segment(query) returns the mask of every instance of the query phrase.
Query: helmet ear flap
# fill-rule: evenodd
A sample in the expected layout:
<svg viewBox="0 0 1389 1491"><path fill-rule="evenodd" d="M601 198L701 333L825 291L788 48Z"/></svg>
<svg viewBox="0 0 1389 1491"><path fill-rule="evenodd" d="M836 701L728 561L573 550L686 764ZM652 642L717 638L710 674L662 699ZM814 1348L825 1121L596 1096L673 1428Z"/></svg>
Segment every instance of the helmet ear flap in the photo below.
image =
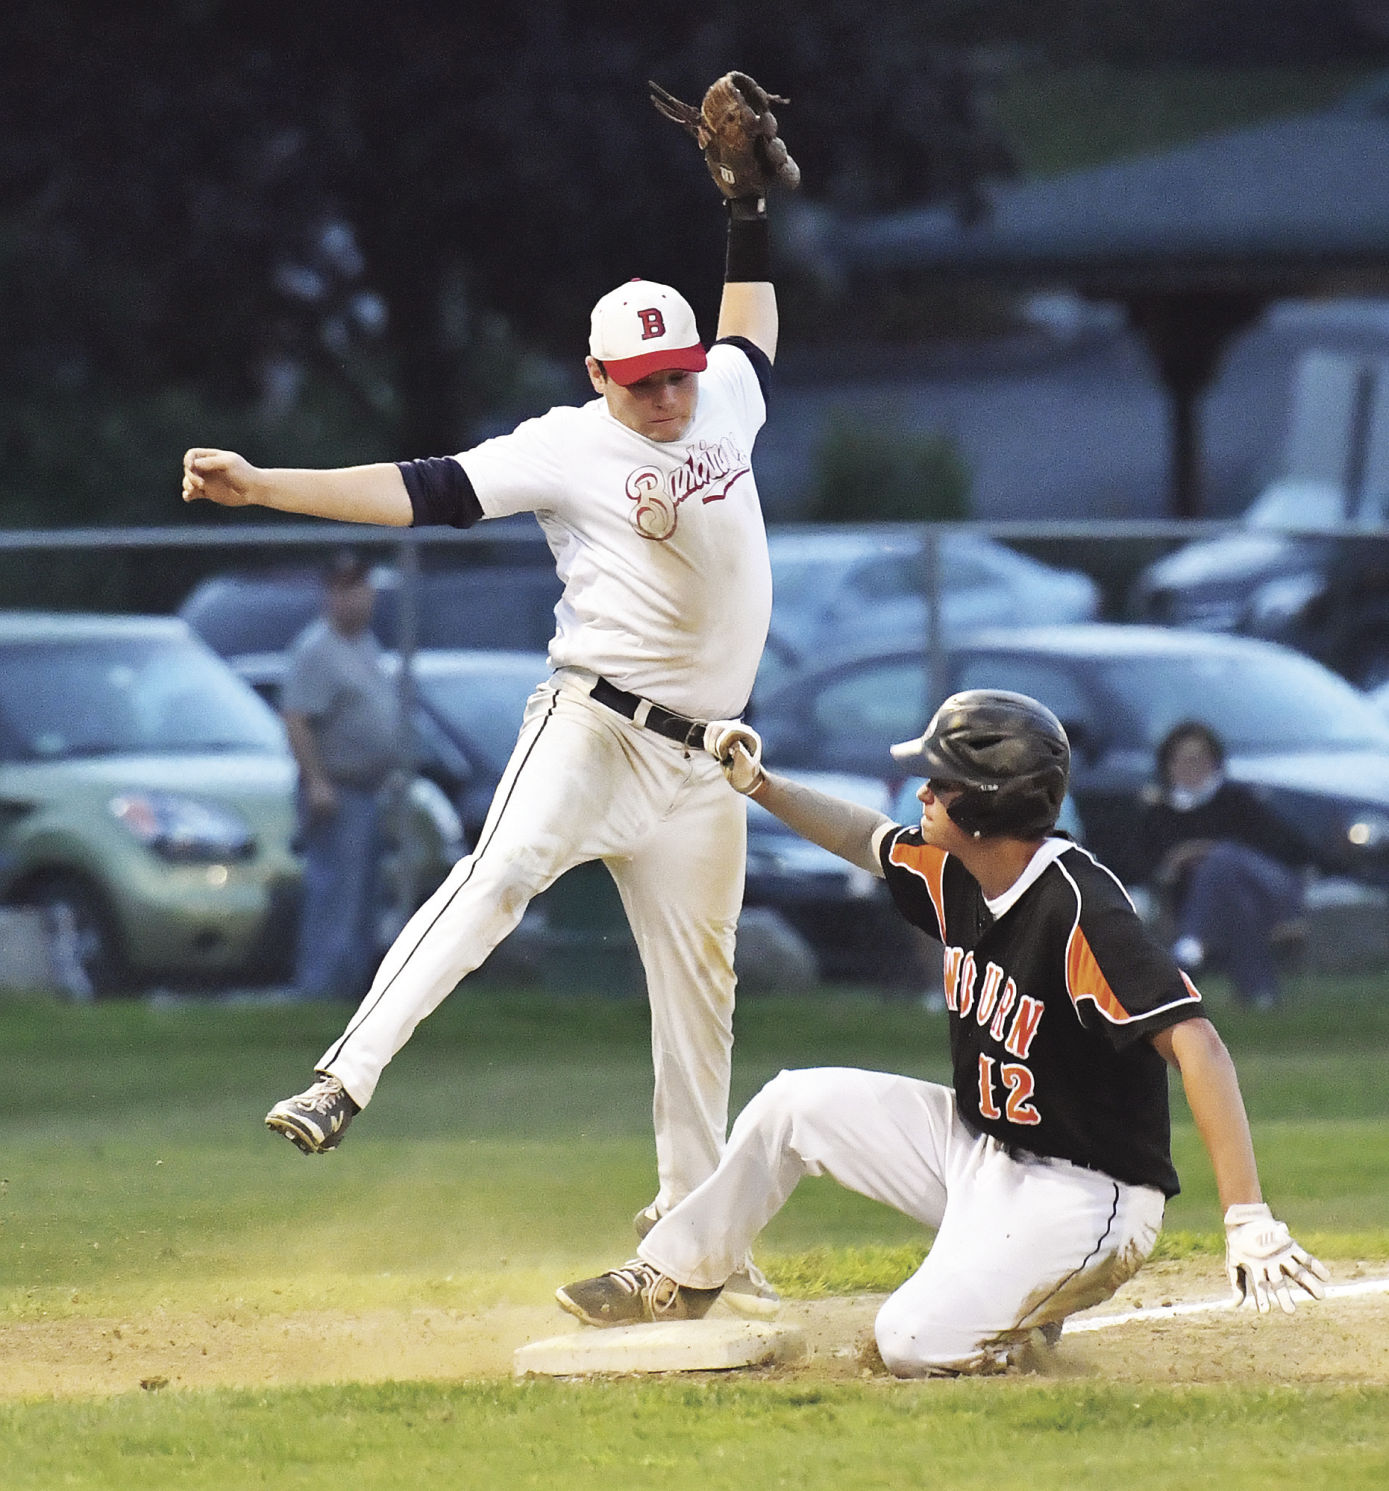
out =
<svg viewBox="0 0 1389 1491"><path fill-rule="evenodd" d="M960 829L976 838L984 837L990 830L990 824L995 815L991 810L994 795L974 787L966 787L946 809L947 815Z"/></svg>
<svg viewBox="0 0 1389 1491"><path fill-rule="evenodd" d="M1046 836L1055 826L1067 788L1067 777L1059 765L1052 763L1003 783L994 792L968 788L951 805L947 812L956 825L975 837L1005 836L1029 839Z"/></svg>

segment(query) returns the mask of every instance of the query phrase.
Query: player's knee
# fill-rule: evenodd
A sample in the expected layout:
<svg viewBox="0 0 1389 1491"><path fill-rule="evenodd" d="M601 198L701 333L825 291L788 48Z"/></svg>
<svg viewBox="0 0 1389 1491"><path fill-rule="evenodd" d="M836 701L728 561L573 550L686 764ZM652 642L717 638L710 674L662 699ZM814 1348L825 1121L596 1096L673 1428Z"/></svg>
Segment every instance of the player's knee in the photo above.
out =
<svg viewBox="0 0 1389 1491"><path fill-rule="evenodd" d="M806 1069L784 1069L762 1087L760 1095L778 1107L791 1111L804 1108L820 1088L814 1071Z"/></svg>
<svg viewBox="0 0 1389 1491"><path fill-rule="evenodd" d="M475 891L504 912L520 913L533 898L554 880L556 855L542 845L520 849L513 853L486 853L476 856L470 868L467 861L460 862L459 869L463 869L462 879Z"/></svg>
<svg viewBox="0 0 1389 1491"><path fill-rule="evenodd" d="M934 1347L928 1322L919 1318L908 1319L884 1305L876 1318L874 1332L879 1352L888 1371L899 1377L910 1378L935 1375L941 1370L938 1352Z"/></svg>
<svg viewBox="0 0 1389 1491"><path fill-rule="evenodd" d="M1006 1354L992 1349L974 1333L945 1317L918 1309L904 1310L890 1298L881 1308L875 1322L875 1339L884 1364L893 1375L904 1378L960 1375L999 1372L1006 1364Z"/></svg>
<svg viewBox="0 0 1389 1491"><path fill-rule="evenodd" d="M756 1143L785 1157L794 1157L805 1175L823 1175L830 1153L835 1147L841 1109L836 1102L833 1072L825 1069L783 1070L757 1093L738 1116L729 1139L729 1147L746 1142Z"/></svg>
<svg viewBox="0 0 1389 1491"><path fill-rule="evenodd" d="M800 1122L819 1108L824 1102L823 1090L814 1079L816 1074L806 1070L784 1070L764 1085L748 1104L745 1111L749 1118L764 1126L772 1126L794 1130Z"/></svg>

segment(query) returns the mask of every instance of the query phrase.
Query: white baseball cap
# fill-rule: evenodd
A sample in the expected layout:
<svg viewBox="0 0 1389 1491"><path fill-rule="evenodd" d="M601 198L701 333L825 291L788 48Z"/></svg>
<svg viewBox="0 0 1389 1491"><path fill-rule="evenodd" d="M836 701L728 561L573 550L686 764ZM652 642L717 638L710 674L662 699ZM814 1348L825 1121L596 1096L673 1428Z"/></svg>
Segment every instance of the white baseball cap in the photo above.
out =
<svg viewBox="0 0 1389 1491"><path fill-rule="evenodd" d="M707 361L691 306L675 289L655 282L634 279L603 296L593 308L589 349L591 356L603 363L608 376L620 385L627 386L655 372L667 370L703 371Z"/></svg>

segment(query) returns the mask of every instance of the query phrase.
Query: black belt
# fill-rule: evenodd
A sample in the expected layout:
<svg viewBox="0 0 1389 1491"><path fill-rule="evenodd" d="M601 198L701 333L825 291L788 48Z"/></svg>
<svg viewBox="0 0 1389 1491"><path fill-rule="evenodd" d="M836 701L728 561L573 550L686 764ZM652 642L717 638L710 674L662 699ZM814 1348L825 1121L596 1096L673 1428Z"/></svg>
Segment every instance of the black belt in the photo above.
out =
<svg viewBox="0 0 1389 1491"><path fill-rule="evenodd" d="M592 687L590 697L641 726L687 747L702 747L707 726L705 722L693 720L677 714L641 697L617 688L601 676Z"/></svg>

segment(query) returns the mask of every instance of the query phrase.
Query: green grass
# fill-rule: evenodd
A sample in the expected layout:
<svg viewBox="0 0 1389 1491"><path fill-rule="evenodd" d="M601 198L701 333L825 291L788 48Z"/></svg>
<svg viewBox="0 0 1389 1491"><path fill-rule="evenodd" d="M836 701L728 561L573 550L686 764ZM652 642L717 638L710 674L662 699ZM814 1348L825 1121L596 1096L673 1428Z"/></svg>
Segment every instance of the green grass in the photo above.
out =
<svg viewBox="0 0 1389 1491"><path fill-rule="evenodd" d="M999 1485L1163 1491L1192 1488L1378 1491L1389 1468L1384 1428L1389 1395L1378 1391L1188 1389L1181 1391L1017 1382L842 1385L835 1391L735 1379L630 1383L423 1386L410 1384L258 1394L214 1393L0 1409L0 1467L7 1452L23 1477L6 1485L74 1488L175 1486L184 1491L269 1486L285 1491L335 1484L370 1491L430 1485L466 1488L537 1488L541 1491L745 1491L749 1488L948 1488L952 1491L992 1491Z"/></svg>
<svg viewBox="0 0 1389 1491"><path fill-rule="evenodd" d="M630 1251L630 1215L653 1194L648 1027L642 1003L487 992L446 1002L393 1063L370 1110L337 1156L310 1162L260 1127L268 1104L299 1085L342 1023L344 1010L294 1006L0 1003L0 1332L62 1317L158 1318L161 1312L278 1316L306 1309L473 1309L503 1300L543 1305L556 1282ZM1130 1389L1097 1382L789 1383L749 1374L728 1379L582 1385L490 1383L127 1394L106 1398L0 1404L0 1484L10 1491L61 1486L320 1486L325 1472L363 1488L423 1484L549 1486L985 1486L1020 1467L1035 1486L1372 1486L1386 1482L1389 1396L1374 1389ZM1376 978L1297 984L1285 1008L1259 1017L1225 1008L1219 984L1209 991L1214 1015L1237 1059L1268 1194L1301 1237L1329 1258L1389 1259L1389 1004ZM944 1017L853 991L744 1002L737 1025L735 1107L782 1066L842 1063L946 1076ZM915 1264L928 1240L907 1220L823 1181L805 1182L759 1243L759 1259L789 1296L887 1290ZM1208 1165L1178 1096L1173 1140L1185 1191L1171 1206L1159 1256L1218 1256L1220 1231Z"/></svg>

